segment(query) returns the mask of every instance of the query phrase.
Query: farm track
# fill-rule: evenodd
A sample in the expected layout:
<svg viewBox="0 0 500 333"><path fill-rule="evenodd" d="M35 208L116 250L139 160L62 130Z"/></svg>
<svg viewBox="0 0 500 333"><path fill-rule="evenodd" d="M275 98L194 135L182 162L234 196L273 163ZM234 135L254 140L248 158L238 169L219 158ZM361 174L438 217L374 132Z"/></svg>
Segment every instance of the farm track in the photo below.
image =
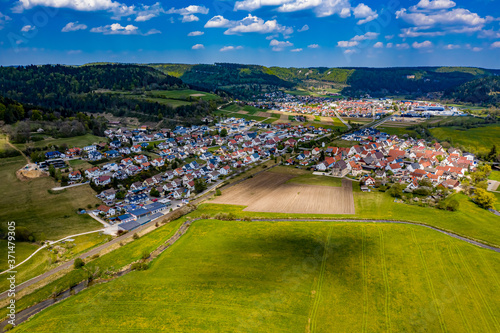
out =
<svg viewBox="0 0 500 333"><path fill-rule="evenodd" d="M362 270L363 292L363 307L362 328L362 332L366 332L367 326L368 299L368 283L367 279L366 258L366 230L364 226L362 228L362 259L361 257L362 265Z"/></svg>
<svg viewBox="0 0 500 333"><path fill-rule="evenodd" d="M309 331L314 332L316 331L317 323L317 314L318 310L321 300L321 293L326 267L326 262L328 258L328 250L330 243L331 236L333 228L334 227L330 227L328 235L326 240L323 254L322 259L318 281L316 288L316 291L313 304L310 318L311 318L310 328Z"/></svg>
<svg viewBox="0 0 500 333"><path fill-rule="evenodd" d="M440 307L438 299L436 295L435 289L427 265L427 263L423 254L422 249L420 245L413 229L412 228L411 232L414 243L418 250L422 265L423 266L427 281L433 299L432 302L434 306L439 319L440 325L443 332L447 332L448 331L445 324Z"/></svg>
<svg viewBox="0 0 500 333"><path fill-rule="evenodd" d="M464 276L457 263L453 260L454 266L456 271L460 277L461 280L463 285L465 285L465 289L467 289L467 293L469 297L476 305L476 306L480 307L480 303L473 295L469 285L467 282L467 280ZM453 246L450 241L448 247L447 247L450 259L454 259L457 258L453 252L452 247ZM482 320L486 327L489 327L488 322L484 314L484 312L480 312L480 315Z"/></svg>
<svg viewBox="0 0 500 333"><path fill-rule="evenodd" d="M494 331L499 332L500 328L497 319L493 313L489 304L485 298L484 294L481 290L474 275L469 266L469 265L464 258L462 253L460 249L454 244L455 249L458 255L458 256L462 262L462 266L466 269L469 274L474 285L482 301L488 312L491 317L494 327Z"/></svg>
<svg viewBox="0 0 500 333"><path fill-rule="evenodd" d="M438 247L437 242L434 242L434 247L437 253L437 257L439 258L440 268L443 273L444 279L445 277L446 284L450 289L453 295L453 299L457 299L459 294L458 293L452 283L448 273L446 271L442 255L442 251L440 251ZM465 315L464 314L463 303L459 302L457 307L464 326L466 328L467 332L471 332L470 324L468 322Z"/></svg>
<svg viewBox="0 0 500 333"><path fill-rule="evenodd" d="M383 275L384 284L385 292L385 298L384 309L386 322L386 326L387 332L391 332L390 305L390 299L389 295L390 293L390 289L388 280L386 260L385 253L385 244L383 235L383 231L379 228L378 229L379 236L380 242L380 251Z"/></svg>

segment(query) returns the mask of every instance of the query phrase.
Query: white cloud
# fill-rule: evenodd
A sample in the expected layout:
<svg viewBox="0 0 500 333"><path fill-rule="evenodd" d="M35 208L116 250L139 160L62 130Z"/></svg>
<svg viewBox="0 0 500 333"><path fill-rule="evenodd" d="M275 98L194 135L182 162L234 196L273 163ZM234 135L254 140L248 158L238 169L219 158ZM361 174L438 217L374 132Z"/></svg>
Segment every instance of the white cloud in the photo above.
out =
<svg viewBox="0 0 500 333"><path fill-rule="evenodd" d="M309 47L307 48L314 48L312 49L319 48L319 45L317 44L311 44L307 46Z"/></svg>
<svg viewBox="0 0 500 333"><path fill-rule="evenodd" d="M274 39L270 42L270 46L274 46L272 48L273 51L281 51L288 47L294 46L292 45L294 44L288 41L279 41L275 39Z"/></svg>
<svg viewBox="0 0 500 333"><path fill-rule="evenodd" d="M337 44L338 47L345 48L354 47L360 44L359 43L358 41L339 41Z"/></svg>
<svg viewBox="0 0 500 333"><path fill-rule="evenodd" d="M220 15L218 15L213 17L203 26L206 28L211 28L228 27L231 25L231 21L230 21L222 16Z"/></svg>
<svg viewBox="0 0 500 333"><path fill-rule="evenodd" d="M165 11L159 2L156 3L150 6L146 5L142 5L141 9L136 12L137 17L135 19L136 22L142 22L147 21L153 18L165 13Z"/></svg>
<svg viewBox="0 0 500 333"><path fill-rule="evenodd" d="M363 35L357 35L350 40L353 41L357 41L372 40L378 37L380 33L368 32Z"/></svg>
<svg viewBox="0 0 500 333"><path fill-rule="evenodd" d="M204 34L204 32L200 31L193 31L187 34L189 35L186 36L200 36Z"/></svg>
<svg viewBox="0 0 500 333"><path fill-rule="evenodd" d="M122 26L122 25L118 23L114 23L114 24L103 26L93 28L89 31L96 33L102 33L105 35L119 34L120 35L133 35L138 34L138 27L132 25Z"/></svg>
<svg viewBox="0 0 500 333"><path fill-rule="evenodd" d="M68 53L66 54L70 55L81 54L82 52L82 50L70 50L66 52Z"/></svg>
<svg viewBox="0 0 500 333"><path fill-rule="evenodd" d="M164 13L171 14L178 14L182 16L182 23L199 21L199 18L195 15L193 14L204 14L202 15L208 14L209 10L209 9L203 6L193 5L191 5L184 8L183 8L178 9L172 8Z"/></svg>
<svg viewBox="0 0 500 333"><path fill-rule="evenodd" d="M69 32L74 31L83 30L87 29L87 25L83 24L79 24L79 22L77 21L75 22L70 22L64 27L63 27L61 31L64 32Z"/></svg>
<svg viewBox="0 0 500 333"><path fill-rule="evenodd" d="M351 54L356 53L356 50L352 49L346 49L348 50L344 50L343 53L347 55L347 54Z"/></svg>
<svg viewBox="0 0 500 333"><path fill-rule="evenodd" d="M182 17L182 21L183 23L190 22L199 21L199 18L197 16L190 14L191 15L186 15Z"/></svg>
<svg viewBox="0 0 500 333"><path fill-rule="evenodd" d="M306 23L303 27L297 30L299 32L301 32L309 30L309 27Z"/></svg>
<svg viewBox="0 0 500 333"><path fill-rule="evenodd" d="M243 49L243 46L225 46L220 49L220 52L223 52L230 51Z"/></svg>
<svg viewBox="0 0 500 333"><path fill-rule="evenodd" d="M386 40L390 40L394 38L394 35L386 35L385 38Z"/></svg>
<svg viewBox="0 0 500 333"><path fill-rule="evenodd" d="M393 43L387 43L386 46L386 48L392 48L393 47Z"/></svg>
<svg viewBox="0 0 500 333"><path fill-rule="evenodd" d="M491 46L493 48L500 48L500 41L499 41L492 43Z"/></svg>
<svg viewBox="0 0 500 333"><path fill-rule="evenodd" d="M378 43L375 43L373 47L376 48L383 48L384 46L385 45L381 42L376 42Z"/></svg>
<svg viewBox="0 0 500 333"><path fill-rule="evenodd" d="M483 48L479 47L473 47L472 50L474 52L479 52L483 50Z"/></svg>
<svg viewBox="0 0 500 333"><path fill-rule="evenodd" d="M146 36L156 34L161 34L161 31L160 31L156 29L150 29L149 31L142 35Z"/></svg>
<svg viewBox="0 0 500 333"><path fill-rule="evenodd" d="M410 8L413 10L424 9L430 10L441 9L448 9L456 6L456 3L452 1L448 0L421 0L418 4Z"/></svg>
<svg viewBox="0 0 500 333"><path fill-rule="evenodd" d="M410 47L408 43L402 43L400 44L396 44L395 46L396 48L401 50L405 49L409 49Z"/></svg>
<svg viewBox="0 0 500 333"><path fill-rule="evenodd" d="M22 27L21 31L24 32L28 32L36 29L36 27L34 26L28 25L26 25Z"/></svg>
<svg viewBox="0 0 500 333"><path fill-rule="evenodd" d="M227 35L238 35L244 33L248 33L252 32L265 34L266 33L279 33L286 35L293 33L293 28L280 25L276 20L271 20L265 21L259 17L248 14L248 16L238 21L232 21L225 19L222 15L215 16L208 21L205 25L205 28L216 28L220 27L229 28L223 33Z"/></svg>
<svg viewBox="0 0 500 333"><path fill-rule="evenodd" d="M351 16L351 7L350 0L244 0L235 2L234 10L236 11L241 10L252 11L265 6L278 6L277 11L282 12L293 12L305 10L311 10L315 13L317 17L323 17L330 16L335 14L343 18Z"/></svg>
<svg viewBox="0 0 500 333"><path fill-rule="evenodd" d="M412 45L412 47L416 49L429 48L433 46L432 42L428 41L420 42L422 43L414 42Z"/></svg>
<svg viewBox="0 0 500 333"><path fill-rule="evenodd" d="M455 2L447 0L433 0L435 1L422 0L418 4L407 9L403 8L396 12L396 18L400 19L406 22L410 27L402 29L402 33L399 36L403 38L427 36L428 37L441 36L452 33L459 34L468 34L481 31L485 25L495 19L490 16L483 17L464 8L452 8L456 6Z"/></svg>
<svg viewBox="0 0 500 333"><path fill-rule="evenodd" d="M13 10L15 13L20 13L27 9L30 9L37 6L40 6L56 8L67 8L79 11L107 11L113 13L114 18L118 18L132 15L136 13L136 7L133 5L131 6L111 0L77 0L79 1L71 0L18 0Z"/></svg>
<svg viewBox="0 0 500 333"><path fill-rule="evenodd" d="M478 35L478 37L483 38L500 39L500 31L495 31L492 29L488 30L482 30Z"/></svg>
<svg viewBox="0 0 500 333"><path fill-rule="evenodd" d="M8 21L12 20L9 16L5 15L0 12L0 30L2 30L6 21Z"/></svg>
<svg viewBox="0 0 500 333"><path fill-rule="evenodd" d="M368 6L362 3L361 3L353 9L354 18L358 19L362 19L357 23L358 25L363 24L369 22L377 18L378 16L377 12L373 10Z"/></svg>
<svg viewBox="0 0 500 333"><path fill-rule="evenodd" d="M449 50L459 49L461 48L460 45L453 44L449 44L445 46L444 49Z"/></svg>
<svg viewBox="0 0 500 333"><path fill-rule="evenodd" d="M194 50L203 49L205 48L203 44L196 44L192 46L193 51Z"/></svg>
<svg viewBox="0 0 500 333"><path fill-rule="evenodd" d="M292 52L300 52L304 50L301 48L298 48L290 50Z"/></svg>

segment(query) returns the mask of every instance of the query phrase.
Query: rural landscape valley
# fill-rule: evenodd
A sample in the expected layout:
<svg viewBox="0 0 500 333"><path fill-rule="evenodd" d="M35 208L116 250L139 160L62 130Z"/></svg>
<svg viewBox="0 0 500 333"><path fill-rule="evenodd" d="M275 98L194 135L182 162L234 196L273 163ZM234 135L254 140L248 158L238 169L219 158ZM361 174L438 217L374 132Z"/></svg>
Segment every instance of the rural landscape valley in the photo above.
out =
<svg viewBox="0 0 500 333"><path fill-rule="evenodd" d="M252 0L187 3L108 1L20 0L0 3L0 303L0 332L408 332L500 332L500 71L497 60L500 47L499 4L492 1L413 0L405 3L338 1Z"/></svg>

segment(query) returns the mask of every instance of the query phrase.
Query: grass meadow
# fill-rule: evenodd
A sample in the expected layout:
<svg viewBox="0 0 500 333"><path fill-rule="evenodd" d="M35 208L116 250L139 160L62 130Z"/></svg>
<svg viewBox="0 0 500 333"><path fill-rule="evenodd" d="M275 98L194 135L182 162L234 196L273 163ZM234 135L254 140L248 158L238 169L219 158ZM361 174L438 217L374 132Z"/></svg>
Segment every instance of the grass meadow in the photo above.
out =
<svg viewBox="0 0 500 333"><path fill-rule="evenodd" d="M496 124L482 127L472 128L467 130L454 127L441 127L430 129L431 134L438 139L444 141L448 141L452 146L460 144L467 150L475 152L487 152L491 149L493 145L500 147L500 125Z"/></svg>
<svg viewBox="0 0 500 333"><path fill-rule="evenodd" d="M87 215L77 215L78 208L86 208L89 204L93 206L99 203L94 191L88 186L80 186L60 191L56 194L50 194L47 190L57 185L51 177L44 177L26 181L19 181L14 173L26 163L22 156L11 158L4 158L0 160L0 176L2 180L0 184L0 207L4 207L0 211L0 220L4 223L8 221L15 221L17 226L24 226L39 236L44 233L47 239L54 240L65 236L102 228L102 225Z"/></svg>
<svg viewBox="0 0 500 333"><path fill-rule="evenodd" d="M496 332L500 330L500 299L496 297L500 292L498 271L500 256L493 251L485 250L420 226L360 223L312 222L248 222L201 220L194 223L184 236L152 263L147 271L135 271L112 281L94 286L45 310L14 330L18 332L34 332L125 331L134 330L200 332L232 332L241 331L264 332L378 332L382 331L477 332Z"/></svg>

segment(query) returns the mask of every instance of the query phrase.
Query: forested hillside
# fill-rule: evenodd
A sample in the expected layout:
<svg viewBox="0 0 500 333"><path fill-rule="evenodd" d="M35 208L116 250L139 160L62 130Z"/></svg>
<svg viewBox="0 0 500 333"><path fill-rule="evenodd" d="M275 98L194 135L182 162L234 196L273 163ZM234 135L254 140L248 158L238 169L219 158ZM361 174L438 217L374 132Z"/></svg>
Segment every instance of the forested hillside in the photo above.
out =
<svg viewBox="0 0 500 333"><path fill-rule="evenodd" d="M476 79L449 90L445 95L446 98L449 98L455 101L485 105L493 105L500 106L500 76L488 76L482 78Z"/></svg>
<svg viewBox="0 0 500 333"><path fill-rule="evenodd" d="M425 67L391 68L329 68L325 67L305 68L265 67L266 66L218 63L211 65L157 64L149 65L170 75L174 75L181 78L184 82L208 89L217 89L222 90L241 98L248 98L275 89L288 89L299 86L305 87L319 83L334 84L343 89L342 94L346 96L357 97L363 96L368 94L375 97L394 95L413 97L424 97L429 93L437 93L441 94L473 80L500 74L500 71L470 67Z"/></svg>
<svg viewBox="0 0 500 333"><path fill-rule="evenodd" d="M200 101L175 108L167 103L161 103L138 97L145 91L185 89L189 87L181 79L167 75L148 66L119 64L98 64L100 65L73 66L51 65L19 67L0 67L0 95L13 99L25 104L48 109L66 117L73 116L78 112L109 112L117 116L135 116L145 120L153 120L162 119L187 122L198 122L200 118L207 115L215 107L204 101ZM22 115L5 113L1 119L9 123L24 119Z"/></svg>

